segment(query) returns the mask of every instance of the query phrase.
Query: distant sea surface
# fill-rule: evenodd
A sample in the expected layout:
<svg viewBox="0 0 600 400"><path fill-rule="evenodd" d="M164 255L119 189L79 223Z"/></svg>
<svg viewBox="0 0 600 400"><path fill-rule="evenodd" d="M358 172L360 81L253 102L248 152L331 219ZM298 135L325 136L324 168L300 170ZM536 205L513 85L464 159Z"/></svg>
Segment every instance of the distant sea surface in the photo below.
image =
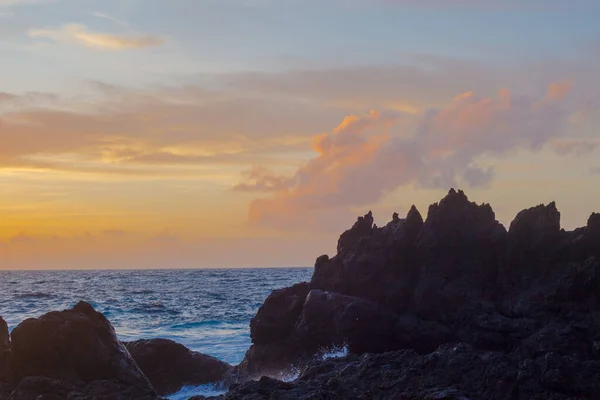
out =
<svg viewBox="0 0 600 400"><path fill-rule="evenodd" d="M189 348L215 357L234 365L239 363L250 345L249 322L271 291L311 279L313 268L279 268L272 269L151 270L91 271L0 271L0 316L4 317L11 329L26 318L37 317L50 311L70 308L81 300L87 301L106 316L114 326L120 339L127 341L145 338L168 338L183 344ZM211 387L187 388L171 398L175 400L184 399L196 394L214 394Z"/></svg>

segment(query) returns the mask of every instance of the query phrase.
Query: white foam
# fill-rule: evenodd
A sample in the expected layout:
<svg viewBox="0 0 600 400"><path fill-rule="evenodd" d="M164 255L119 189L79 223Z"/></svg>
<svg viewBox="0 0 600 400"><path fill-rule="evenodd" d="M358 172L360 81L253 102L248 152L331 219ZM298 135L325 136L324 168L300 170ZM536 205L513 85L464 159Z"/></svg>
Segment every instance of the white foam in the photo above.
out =
<svg viewBox="0 0 600 400"><path fill-rule="evenodd" d="M213 384L204 384L206 385L194 386L189 386L183 387L180 391L165 398L172 400L188 400L190 397L202 395L207 397L212 396L217 396L225 393L227 391L223 389L219 389Z"/></svg>

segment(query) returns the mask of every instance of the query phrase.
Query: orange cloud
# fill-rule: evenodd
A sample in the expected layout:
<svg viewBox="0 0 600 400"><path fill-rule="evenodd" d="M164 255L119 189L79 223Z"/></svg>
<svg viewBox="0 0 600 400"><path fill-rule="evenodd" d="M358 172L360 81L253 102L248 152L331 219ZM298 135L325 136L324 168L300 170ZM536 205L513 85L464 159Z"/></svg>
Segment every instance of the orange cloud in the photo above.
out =
<svg viewBox="0 0 600 400"><path fill-rule="evenodd" d="M572 80L567 80L562 82L551 83L549 86L546 97L549 100L561 100L566 97L571 90L572 86Z"/></svg>
<svg viewBox="0 0 600 400"><path fill-rule="evenodd" d="M269 162L283 164L299 156L295 155L284 160L278 155L302 151L312 134L326 121L332 120L330 111L317 106L293 106L269 99L206 92L194 87L183 89L175 88L144 92L115 87L102 88L95 99L73 102L50 95L0 93L0 168L18 168L104 174L147 175L155 173L161 175L190 175L207 166L244 165ZM171 170L155 166L172 166Z"/></svg>
<svg viewBox="0 0 600 400"><path fill-rule="evenodd" d="M401 115L372 111L364 116L348 116L329 134L315 136L312 146L317 155L300 167L290 180L293 184L270 196L252 201L249 210L250 221L255 224L289 227L316 227L325 219L336 219L335 215L346 214L351 207L376 203L387 193L400 186L414 184L425 187L448 187L456 185L458 179L472 187L487 185L494 176L494 167L479 167L475 162L481 155L500 155L515 149L538 150L551 140L565 135L567 122L570 112L562 101L569 87L561 84L551 84L548 89L554 101L548 102L526 96L512 96L508 90L501 90L496 98L480 98L472 91L456 96L453 102L440 109L433 109L424 114L413 133L404 132Z"/></svg>

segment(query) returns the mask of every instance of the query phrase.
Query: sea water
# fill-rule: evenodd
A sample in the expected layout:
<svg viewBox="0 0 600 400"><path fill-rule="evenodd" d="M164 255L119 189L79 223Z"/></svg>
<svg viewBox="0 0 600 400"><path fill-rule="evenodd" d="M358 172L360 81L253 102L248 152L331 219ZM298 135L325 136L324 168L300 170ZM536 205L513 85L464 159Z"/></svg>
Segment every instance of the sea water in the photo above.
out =
<svg viewBox="0 0 600 400"><path fill-rule="evenodd" d="M234 365L239 363L250 345L249 322L272 290L310 280L313 268L278 268L274 269L214 269L192 270L130 270L108 271L0 271L0 316L4 317L11 329L26 318L37 317L50 311L70 308L81 300L89 302L112 322L120 339L126 341L147 338L168 338L183 344L189 348L215 357ZM173 400L183 400L195 395L213 395L221 393L210 384L199 387L189 387L170 397Z"/></svg>

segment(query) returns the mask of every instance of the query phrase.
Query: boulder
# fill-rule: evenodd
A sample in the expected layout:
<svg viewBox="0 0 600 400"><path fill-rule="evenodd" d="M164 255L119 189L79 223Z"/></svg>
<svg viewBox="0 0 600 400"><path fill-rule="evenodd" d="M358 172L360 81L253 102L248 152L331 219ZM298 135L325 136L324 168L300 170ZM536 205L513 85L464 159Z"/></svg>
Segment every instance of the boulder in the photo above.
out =
<svg viewBox="0 0 600 400"><path fill-rule="evenodd" d="M213 357L189 350L183 345L167 339L152 339L123 343L139 367L153 385L160 396L177 392L184 386L193 385L193 386L220 381L230 369L230 365Z"/></svg>
<svg viewBox="0 0 600 400"><path fill-rule="evenodd" d="M381 352L395 348L395 341L394 334L397 321L397 315L371 301L330 292L324 292L317 290L312 290L308 295L301 313L292 335L292 341L310 353L316 353L320 350L347 345L350 351L361 353L366 352Z"/></svg>
<svg viewBox="0 0 600 400"><path fill-rule="evenodd" d="M15 381L23 385L28 377L46 378L44 385L50 381L62 383L50 387L74 387L81 393L90 393L117 390L109 398L129 398L152 399L156 398L155 391L148 379L138 367L123 344L118 341L114 329L108 320L88 303L80 302L73 309L57 312L51 312L38 318L27 319L14 329L11 336ZM31 385L27 382L27 390L32 391Z"/></svg>
<svg viewBox="0 0 600 400"><path fill-rule="evenodd" d="M288 288L273 291L265 301L251 321L250 326L251 336L252 342L256 344L277 342L287 339L293 329L300 314L304 303L309 291L309 283L300 283Z"/></svg>

